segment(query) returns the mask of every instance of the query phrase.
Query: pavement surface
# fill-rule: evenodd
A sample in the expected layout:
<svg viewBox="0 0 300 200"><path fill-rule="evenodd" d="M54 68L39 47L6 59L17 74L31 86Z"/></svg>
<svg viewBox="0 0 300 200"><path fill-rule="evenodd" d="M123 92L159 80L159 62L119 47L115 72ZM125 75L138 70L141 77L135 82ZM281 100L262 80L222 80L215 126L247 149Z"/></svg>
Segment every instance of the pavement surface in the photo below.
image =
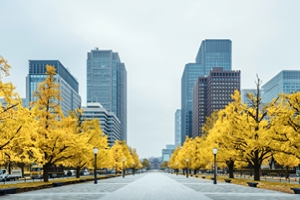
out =
<svg viewBox="0 0 300 200"><path fill-rule="evenodd" d="M93 181L58 187L2 196L0 196L0 199L19 200L36 200L40 199L45 200L63 200L61 199L84 200L88 199L91 200L97 199L102 200L184 200L191 200L195 199L204 200L248 200L252 199L261 200L300 200L300 194L289 194L273 191L263 189L237 185L228 183L221 183L213 184L213 180L207 180L203 179L183 176L158 172L146 172L148 173L126 176L125 178L119 177L99 180L97 185Z"/></svg>

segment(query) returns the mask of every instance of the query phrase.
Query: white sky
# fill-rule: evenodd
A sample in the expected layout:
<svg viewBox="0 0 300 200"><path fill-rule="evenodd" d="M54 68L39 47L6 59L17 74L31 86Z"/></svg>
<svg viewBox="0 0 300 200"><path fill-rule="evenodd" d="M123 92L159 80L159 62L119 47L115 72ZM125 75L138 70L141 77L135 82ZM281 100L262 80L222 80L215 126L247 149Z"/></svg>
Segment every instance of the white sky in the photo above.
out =
<svg viewBox="0 0 300 200"><path fill-rule="evenodd" d="M96 47L100 49L109 49L119 53L121 59L126 65L128 76L128 143L131 147L136 148L141 158L153 156L161 156L161 150L165 145L174 143L174 118L175 110L181 107L181 76L186 63L194 62L197 52L202 40L207 39L231 39L233 52L232 57L232 69L241 70L242 84L242 89L255 87L256 73L261 78L264 84L283 69L300 69L300 1L295 0L281 1L272 0L268 1L248 0L250 1L216 0L212 1L190 0L183 1L165 0L144 1L140 0L103 0L87 1L55 0L50 1L30 0L26 1L6 0L0 0L0 54L12 65L11 76L3 80L13 82L21 96L25 98L25 78L28 73L28 59L52 59L59 60L78 79L83 105L86 105L86 66L87 52Z"/></svg>

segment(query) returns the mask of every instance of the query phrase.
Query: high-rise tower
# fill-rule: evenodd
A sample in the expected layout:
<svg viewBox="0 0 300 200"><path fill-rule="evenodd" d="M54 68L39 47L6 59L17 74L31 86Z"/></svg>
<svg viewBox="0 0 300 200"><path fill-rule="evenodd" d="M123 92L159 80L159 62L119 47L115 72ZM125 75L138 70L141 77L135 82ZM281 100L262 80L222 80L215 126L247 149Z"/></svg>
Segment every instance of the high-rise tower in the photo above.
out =
<svg viewBox="0 0 300 200"><path fill-rule="evenodd" d="M202 41L200 48L196 57L196 63L198 63L202 66L200 70L207 76L212 68L221 67L225 70L231 70L232 68L232 44L231 40L223 40L225 39L214 40L208 39L210 40L206 40Z"/></svg>
<svg viewBox="0 0 300 200"><path fill-rule="evenodd" d="M115 114L121 122L121 139L127 141L127 74L125 66L121 61L119 57L118 53L114 52L111 50L100 50L97 48L88 53L87 64L87 102L99 102L107 111L115 113Z"/></svg>
<svg viewBox="0 0 300 200"><path fill-rule="evenodd" d="M68 111L72 110L73 112L75 108L81 108L81 98L79 94L79 86L78 82L74 76L70 73L68 69L63 66L60 61L56 60L29 60L29 72L26 78L26 101L27 107L30 102L34 101L32 94L37 88L39 83L45 80L46 76L46 65L50 65L56 68L56 73L55 77L60 86L60 94L62 98L60 105L64 115L68 116Z"/></svg>
<svg viewBox="0 0 300 200"><path fill-rule="evenodd" d="M197 80L198 76L207 76L212 69L212 68L219 67L223 68L225 70L231 70L231 40L224 40L219 39L217 40L203 40L200 47L196 57L196 62L192 63L186 64L182 77L181 82L181 98L182 122L181 137L182 139L181 144L183 144L186 136L192 137L192 93L193 87Z"/></svg>
<svg viewBox="0 0 300 200"><path fill-rule="evenodd" d="M175 113L175 146L181 145L181 109L177 109Z"/></svg>
<svg viewBox="0 0 300 200"><path fill-rule="evenodd" d="M200 71L199 64L193 63L188 63L190 64L186 64L181 80L181 121L182 119L181 126L181 145L184 143L186 136L191 137L192 137L192 89L198 77L199 76L203 75Z"/></svg>
<svg viewBox="0 0 300 200"><path fill-rule="evenodd" d="M223 70L223 68L213 68L210 72L208 76L202 76L198 77L193 89L193 106L192 111L193 115L192 120L193 120L192 127L193 125L192 136L194 137L198 136L202 136L202 128L206 121L206 117L209 117L214 111L218 111L224 108L229 103L233 101L231 97L235 90L238 90L240 93L240 71L227 70Z"/></svg>

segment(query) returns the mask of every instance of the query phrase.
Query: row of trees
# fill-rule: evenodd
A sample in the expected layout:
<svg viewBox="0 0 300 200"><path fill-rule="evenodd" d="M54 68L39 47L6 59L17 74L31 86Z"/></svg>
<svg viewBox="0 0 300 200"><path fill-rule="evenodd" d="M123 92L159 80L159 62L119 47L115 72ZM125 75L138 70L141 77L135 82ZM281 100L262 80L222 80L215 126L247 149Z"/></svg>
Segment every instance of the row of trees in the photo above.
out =
<svg viewBox="0 0 300 200"><path fill-rule="evenodd" d="M260 170L262 165L275 161L286 168L300 165L300 92L279 95L278 98L267 104L262 103L260 86L261 82L259 78L257 78L255 94L247 93L248 100L247 104L242 103L239 91L235 91L232 97L233 101L227 105L224 109L214 112L211 116L207 118L206 122L202 129L203 131L203 137L187 138L186 139L181 149L179 145L175 150L168 164L169 168L182 169L186 168L186 158L189 158L188 168L193 170L206 169L211 169L213 165L213 161L212 148L218 147L217 161L220 168L228 168L230 177L233 178L233 169L249 166L254 170L254 180L260 180Z"/></svg>
<svg viewBox="0 0 300 200"><path fill-rule="evenodd" d="M1 80L3 75L8 76L9 72L10 66L4 58L0 56L0 97L3 97L5 103L0 103L0 164L15 164L23 169L25 165L34 163L42 165L44 169L44 181L48 183L48 177L49 167L53 165L62 165L66 167L72 167L77 169L77 175L79 178L79 170L85 167L92 168L94 159L93 148L98 147L98 153L97 166L100 168L109 168L118 171L124 168L133 168L138 169L142 167L135 149L128 147L124 141L116 141L114 145L110 148L108 146L107 137L102 131L98 119L90 120L83 120L82 115L82 109L77 109L70 113L68 117L64 116L59 103L61 99L59 85L55 79L55 68L51 66L47 65L46 79L40 83L37 89L33 94L33 101L28 108L22 106L22 102L20 96L15 92L15 88L12 83L5 83ZM123 157L125 159L124 166L122 161Z"/></svg>

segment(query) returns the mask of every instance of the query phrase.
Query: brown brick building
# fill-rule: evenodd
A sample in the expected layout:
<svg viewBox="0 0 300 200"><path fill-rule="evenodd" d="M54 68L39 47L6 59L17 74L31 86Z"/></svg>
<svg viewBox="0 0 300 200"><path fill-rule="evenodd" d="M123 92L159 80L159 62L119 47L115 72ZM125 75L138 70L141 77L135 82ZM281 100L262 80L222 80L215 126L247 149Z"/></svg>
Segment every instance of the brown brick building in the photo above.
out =
<svg viewBox="0 0 300 200"><path fill-rule="evenodd" d="M192 134L193 138L197 136L202 136L202 127L206 121L206 117L210 116L213 111L222 109L232 101L231 95L233 94L236 89L240 91L240 70L223 70L223 68L213 68L207 76L203 77L199 76L193 88L193 99L192 106L193 104L192 114Z"/></svg>

